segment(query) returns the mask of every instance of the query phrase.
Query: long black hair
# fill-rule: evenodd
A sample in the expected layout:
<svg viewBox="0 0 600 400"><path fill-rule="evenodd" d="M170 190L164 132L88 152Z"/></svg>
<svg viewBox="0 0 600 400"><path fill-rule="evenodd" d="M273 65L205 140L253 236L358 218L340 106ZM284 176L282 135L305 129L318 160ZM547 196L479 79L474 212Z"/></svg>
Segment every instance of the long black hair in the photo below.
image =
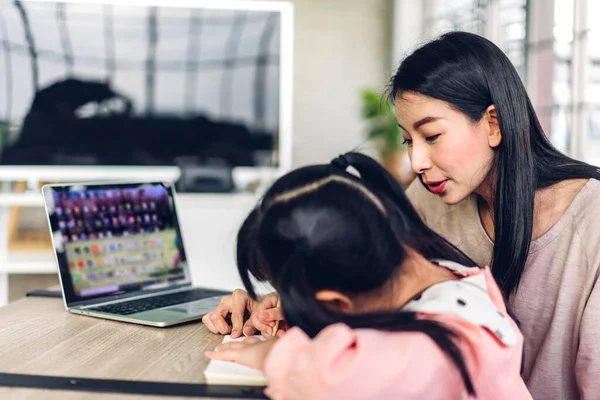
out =
<svg viewBox="0 0 600 400"><path fill-rule="evenodd" d="M566 179L577 178L591 178L600 179L600 173L597 167L570 158L560 152L553 146L544 133L525 89L515 69L505 54L490 41L480 36L464 32L450 32L424 45L405 58L390 81L389 88L390 101L394 101L405 92L415 92L444 101L465 115L472 121L480 121L489 105L494 105L497 113L502 139L496 151L492 169L496 177L494 208L494 243L492 259L492 273L506 296L516 291L525 266L532 238L535 190L544 188Z"/></svg>
<svg viewBox="0 0 600 400"><path fill-rule="evenodd" d="M461 353L455 342L456 336L452 330L432 320L420 319L412 312L397 311L357 314L352 315L333 311L315 299L315 292L324 289L336 290L349 294L365 294L381 289L401 267L410 250L430 259L444 259L470 266L476 265L470 258L426 226L420 218L397 181L373 159L359 153L347 153L329 164L304 167L291 172L276 181L243 223L237 237L237 263L241 278L249 294L257 298L250 275L261 281L268 281L278 290L287 322L292 326L297 326L313 337L326 326L340 321L353 328L365 327L384 330L422 332L428 335L455 364L463 377L468 393L475 393ZM360 178L346 170L350 165L357 170Z"/></svg>

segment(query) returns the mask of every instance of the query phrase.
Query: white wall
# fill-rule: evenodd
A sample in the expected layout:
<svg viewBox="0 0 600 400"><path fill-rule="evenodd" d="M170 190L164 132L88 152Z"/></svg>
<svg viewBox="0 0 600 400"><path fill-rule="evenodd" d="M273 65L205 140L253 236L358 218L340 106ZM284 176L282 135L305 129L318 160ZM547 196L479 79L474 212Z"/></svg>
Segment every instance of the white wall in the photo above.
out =
<svg viewBox="0 0 600 400"><path fill-rule="evenodd" d="M187 258L189 263L193 281L196 285L231 290L242 286L237 270L235 259L235 240L237 232L243 221L250 211L256 205L257 199L251 194L227 195L208 195L178 194L177 199L178 211Z"/></svg>
<svg viewBox="0 0 600 400"><path fill-rule="evenodd" d="M424 41L423 33L423 22L426 17L426 2L422 0L393 0L392 42L392 63L396 67L400 60L409 54Z"/></svg>
<svg viewBox="0 0 600 400"><path fill-rule="evenodd" d="M294 49L293 166L325 162L333 156L365 144L365 136L360 115L360 91L364 88L383 88L390 71L391 27L391 2L387 0L294 0L295 31L294 36Z"/></svg>

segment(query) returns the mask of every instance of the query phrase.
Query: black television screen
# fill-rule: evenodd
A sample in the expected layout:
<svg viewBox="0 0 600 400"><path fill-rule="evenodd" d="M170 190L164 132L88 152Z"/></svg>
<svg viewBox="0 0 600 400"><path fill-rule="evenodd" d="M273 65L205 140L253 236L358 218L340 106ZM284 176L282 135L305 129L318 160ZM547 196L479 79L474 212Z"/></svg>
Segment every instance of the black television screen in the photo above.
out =
<svg viewBox="0 0 600 400"><path fill-rule="evenodd" d="M160 2L167 5L122 5L113 0L102 2L1 1L0 19L0 165L48 165L167 166L178 165L184 160L195 160L198 164L216 162L234 167L276 167L280 165L282 60L281 53L282 13L277 10L242 9L230 6L243 2L213 1L190 1L188 7L179 7L176 2ZM228 6L215 9L214 4Z"/></svg>

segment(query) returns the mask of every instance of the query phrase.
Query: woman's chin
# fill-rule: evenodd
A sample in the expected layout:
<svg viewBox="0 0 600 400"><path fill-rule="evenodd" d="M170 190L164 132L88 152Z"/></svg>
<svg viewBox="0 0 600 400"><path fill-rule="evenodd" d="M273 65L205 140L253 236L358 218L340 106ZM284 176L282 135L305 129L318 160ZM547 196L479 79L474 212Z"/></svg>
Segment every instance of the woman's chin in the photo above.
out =
<svg viewBox="0 0 600 400"><path fill-rule="evenodd" d="M471 193L462 193L456 188L449 188L448 186L444 192L438 195L443 202L447 205L455 205L459 203L469 196Z"/></svg>

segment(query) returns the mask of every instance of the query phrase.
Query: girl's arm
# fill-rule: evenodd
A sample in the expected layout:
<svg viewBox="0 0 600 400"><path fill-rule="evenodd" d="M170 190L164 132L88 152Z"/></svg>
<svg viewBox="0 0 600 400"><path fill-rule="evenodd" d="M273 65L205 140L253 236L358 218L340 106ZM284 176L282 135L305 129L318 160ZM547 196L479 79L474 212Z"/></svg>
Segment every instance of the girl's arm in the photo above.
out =
<svg viewBox="0 0 600 400"><path fill-rule="evenodd" d="M428 335L418 332L389 332L367 329L352 329L340 323L325 328L313 341L298 328L292 328L271 348L262 367L269 383L266 394L273 399L348 399L398 398L401 394L403 399L467 399L464 382L456 366ZM485 329L464 322L457 318L439 315L434 318L454 331L458 336L457 342L471 379L475 386L479 398L494 399L532 399L520 375L522 349L522 337L519 331L519 345L507 348ZM490 270L487 266L482 271L485 275L489 295L500 311L506 315L506 310L501 293L494 281Z"/></svg>
<svg viewBox="0 0 600 400"><path fill-rule="evenodd" d="M385 332L363 329L353 330L341 323L325 328L312 342L299 328L292 328L274 346L267 357L264 368L269 384L265 393L272 399L349 399L397 398L400 393L403 399L462 399L466 392L462 377L453 363L428 336L422 333L394 332ZM476 374L473 363L465 353L465 360L473 379Z"/></svg>
<svg viewBox="0 0 600 400"><path fill-rule="evenodd" d="M418 332L390 332L368 329L351 329L343 324L336 324L326 328L312 340L298 328L292 328L279 339L262 342L254 338L249 338L243 343L230 343L219 345L218 351L207 353L208 358L231 361L263 370L268 380L267 395L274 399L349 399L396 398L401 395L403 399L467 399L464 382L456 366L428 335ZM531 398L520 376L522 337L519 332L518 345L507 347L490 332L452 315L431 315L430 317L445 325L457 334L457 343L478 396L489 400L506 399L518 400ZM500 312L506 314L501 294L493 280L488 267L484 271L491 299L496 303Z"/></svg>

